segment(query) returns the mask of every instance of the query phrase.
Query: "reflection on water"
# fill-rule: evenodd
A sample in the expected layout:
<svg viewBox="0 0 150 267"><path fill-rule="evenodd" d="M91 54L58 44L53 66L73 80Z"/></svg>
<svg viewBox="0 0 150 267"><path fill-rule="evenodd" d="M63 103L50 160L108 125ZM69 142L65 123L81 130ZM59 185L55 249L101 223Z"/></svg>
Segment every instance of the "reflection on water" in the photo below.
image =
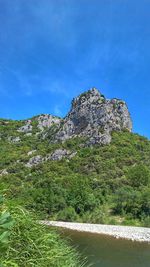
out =
<svg viewBox="0 0 150 267"><path fill-rule="evenodd" d="M73 244L82 255L87 257L89 263L92 263L92 266L97 267L150 267L150 244L134 242L120 239L117 239L101 235L80 232L69 230L61 230L62 235L70 238L71 244Z"/></svg>

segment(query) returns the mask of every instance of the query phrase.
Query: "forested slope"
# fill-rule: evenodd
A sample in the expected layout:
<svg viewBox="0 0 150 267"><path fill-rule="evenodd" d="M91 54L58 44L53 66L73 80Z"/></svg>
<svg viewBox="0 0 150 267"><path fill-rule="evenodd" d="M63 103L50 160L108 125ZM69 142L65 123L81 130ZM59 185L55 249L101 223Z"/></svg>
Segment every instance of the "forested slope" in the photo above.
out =
<svg viewBox="0 0 150 267"><path fill-rule="evenodd" d="M73 266L81 266L75 252L55 233L37 224L36 221L41 219L81 222L146 226L150 226L150 141L142 136L132 133L132 121L126 103L117 99L106 99L95 87L73 99L69 113L63 118L45 114L33 117L27 120L17 121L0 119L0 194L5 197L6 204L0 203L0 244L3 266Z"/></svg>
<svg viewBox="0 0 150 267"><path fill-rule="evenodd" d="M149 225L150 205L150 188L149 184L150 178L150 143L147 139L136 134L130 133L126 131L112 133L112 142L107 145L103 145L85 146L86 139L82 137L78 137L67 140L63 143L51 143L48 138L43 139L36 135L26 136L26 134L19 133L15 130L24 122L9 121L8 125L5 121L1 120L1 135L0 146L1 168L0 185L2 190L7 189L7 196L12 200L28 209L36 212L40 218L45 218L74 221L79 221L99 223L121 223L126 224ZM15 142L9 141L9 135L13 139L16 135L21 137L21 141ZM62 157L55 157L55 151L61 152L65 151ZM40 160L34 160L38 156L40 156ZM28 165L29 161L32 163L30 167Z"/></svg>

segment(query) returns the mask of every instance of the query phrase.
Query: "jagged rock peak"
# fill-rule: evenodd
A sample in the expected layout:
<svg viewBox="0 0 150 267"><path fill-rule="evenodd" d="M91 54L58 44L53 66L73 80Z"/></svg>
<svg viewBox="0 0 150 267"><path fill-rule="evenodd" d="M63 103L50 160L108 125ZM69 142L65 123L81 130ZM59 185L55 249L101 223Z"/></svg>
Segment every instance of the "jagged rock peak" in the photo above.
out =
<svg viewBox="0 0 150 267"><path fill-rule="evenodd" d="M132 123L128 109L126 103L123 101L115 98L110 100L105 98L96 88L93 88L73 99L71 109L67 116L65 118L63 125L56 135L55 138L56 141L63 141L70 138L77 136L81 136L89 138L89 143L92 144L98 143L101 144L106 144L110 143L111 139L111 131L120 131L125 130L132 131Z"/></svg>
<svg viewBox="0 0 150 267"><path fill-rule="evenodd" d="M78 103L79 105L87 101L90 103L95 102L101 98L101 97L104 98L104 97L99 91L99 90L94 87L85 92L81 94L77 97L72 100L72 105L73 107L77 105Z"/></svg>
<svg viewBox="0 0 150 267"><path fill-rule="evenodd" d="M125 101L120 100L115 98L111 99L106 99L104 95L99 92L95 87L81 94L72 100L72 103L70 111L64 119L48 114L42 114L24 122L25 124L21 126L18 130L18 132L22 132L28 135L34 134L36 128L37 132L36 135L42 136L42 138L50 138L51 142L65 141L66 140L77 136L80 137L87 137L89 145L98 143L99 144L109 144L111 141L111 133L114 131L132 130L132 123L130 115Z"/></svg>

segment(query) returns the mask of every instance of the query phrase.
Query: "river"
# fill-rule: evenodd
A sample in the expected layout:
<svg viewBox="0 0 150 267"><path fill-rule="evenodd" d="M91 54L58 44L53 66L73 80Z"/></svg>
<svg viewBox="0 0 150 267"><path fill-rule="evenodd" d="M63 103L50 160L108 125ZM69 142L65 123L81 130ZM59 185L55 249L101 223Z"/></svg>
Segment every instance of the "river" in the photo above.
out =
<svg viewBox="0 0 150 267"><path fill-rule="evenodd" d="M111 237L97 234L94 234L63 229L64 230L60 230L62 235L68 238L73 246L77 248L77 249L84 258L86 256L89 264L94 267L150 267L150 244L144 243L134 242L120 239L116 239Z"/></svg>

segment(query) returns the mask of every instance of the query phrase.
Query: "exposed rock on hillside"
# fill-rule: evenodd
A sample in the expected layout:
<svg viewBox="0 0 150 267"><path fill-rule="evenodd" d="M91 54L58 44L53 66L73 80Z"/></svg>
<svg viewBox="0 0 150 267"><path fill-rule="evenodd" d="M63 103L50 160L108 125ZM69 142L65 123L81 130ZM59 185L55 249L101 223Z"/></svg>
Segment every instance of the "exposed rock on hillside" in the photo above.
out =
<svg viewBox="0 0 150 267"><path fill-rule="evenodd" d="M37 150L32 150L27 153L28 157L29 156L35 153L36 151Z"/></svg>
<svg viewBox="0 0 150 267"><path fill-rule="evenodd" d="M44 114L37 117L38 124L37 127L41 130L42 130L43 132L44 128L50 128L52 125L57 124L55 125L60 124L61 119L57 117L47 114Z"/></svg>
<svg viewBox="0 0 150 267"><path fill-rule="evenodd" d="M68 150L64 149L56 149L54 152L47 157L46 156L46 160L60 160L64 158L71 158L75 156L77 152L72 152Z"/></svg>
<svg viewBox="0 0 150 267"><path fill-rule="evenodd" d="M7 175L8 175L8 171L5 169L1 170L0 171L0 176Z"/></svg>
<svg viewBox="0 0 150 267"><path fill-rule="evenodd" d="M35 166L43 162L44 160L41 155L36 155L38 156L35 156L29 159L30 160L26 163L26 167L32 168L30 167Z"/></svg>
<svg viewBox="0 0 150 267"><path fill-rule="evenodd" d="M27 136L31 135L33 130L33 127L34 121L37 126L37 130L43 131L43 130L47 128L48 130L51 126L55 125L59 125L61 120L59 117L54 116L47 114L43 114L38 116L37 116L29 120L24 121L25 124L18 129L17 131L20 132L26 133Z"/></svg>
<svg viewBox="0 0 150 267"><path fill-rule="evenodd" d="M48 139L51 143L63 142L68 139L75 137L85 137L87 140L85 145L103 144L101 145L109 144L111 141L111 133L114 131L132 130L132 123L128 109L126 103L123 101L115 98L113 99L107 99L95 88L93 88L88 91L84 93L73 99L70 111L64 119L54 116L48 114L44 114L34 117L29 120L24 121L24 125L20 127L17 131L26 135L24 136L35 136L39 139ZM10 142L18 142L19 140L15 139Z"/></svg>
<svg viewBox="0 0 150 267"><path fill-rule="evenodd" d="M26 122L25 120L25 125L24 125L18 129L18 132L28 133L32 131L32 129L31 120L27 120Z"/></svg>
<svg viewBox="0 0 150 267"><path fill-rule="evenodd" d="M15 137L11 136L9 138L8 136L8 141L12 143L17 143L21 141L20 137L19 136Z"/></svg>
<svg viewBox="0 0 150 267"><path fill-rule="evenodd" d="M57 133L55 137L55 141L65 141L65 140L73 137L78 136L88 137L89 141L87 142L90 144L97 144L95 143L103 144L107 144L111 142L111 131L120 131L125 130L132 131L132 124L129 112L126 104L123 100L113 99L110 100L105 98L96 88L92 88L92 89L84 93L77 97L78 98L73 99L71 109L66 117L62 126Z"/></svg>
<svg viewBox="0 0 150 267"><path fill-rule="evenodd" d="M64 158L70 159L75 156L77 152L73 152L69 150L63 149L56 149L55 151L50 154L49 154L44 157L43 157L40 155L35 156L29 159L29 160L26 164L25 166L31 168L33 166L35 166L41 163L49 161L49 160L56 161L62 160ZM29 153L28 154L29 156Z"/></svg>

